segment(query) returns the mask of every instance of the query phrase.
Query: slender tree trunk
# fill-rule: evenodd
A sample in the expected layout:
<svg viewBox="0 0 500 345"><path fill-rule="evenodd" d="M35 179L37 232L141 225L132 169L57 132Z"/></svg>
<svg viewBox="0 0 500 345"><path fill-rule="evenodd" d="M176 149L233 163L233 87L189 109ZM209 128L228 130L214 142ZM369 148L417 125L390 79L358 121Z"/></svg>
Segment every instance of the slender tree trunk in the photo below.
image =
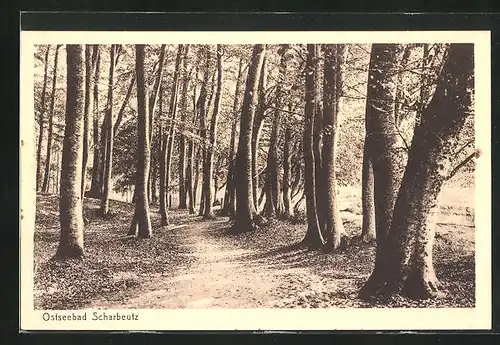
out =
<svg viewBox="0 0 500 345"><path fill-rule="evenodd" d="M44 61L44 74L42 90L41 99L41 107L39 115L39 129L37 149L37 154L36 159L37 159L36 182L36 188L38 192L40 190L41 178L41 173L42 169L41 164L41 152L43 139L44 129L44 119L46 107L45 103L46 97L46 91L48 76L48 69L49 59L50 45L47 45Z"/></svg>
<svg viewBox="0 0 500 345"><path fill-rule="evenodd" d="M187 194L189 198L189 214L195 214L195 195L193 185L193 177L194 153L195 149L194 148L194 141L189 139L188 146L188 151L187 155L188 159L187 163L186 178L187 183L186 184Z"/></svg>
<svg viewBox="0 0 500 345"><path fill-rule="evenodd" d="M362 225L361 239L368 242L372 241L376 238L375 223L375 215L374 192L374 187L373 166L369 154L368 145L365 144L363 153L362 174L362 212L363 216ZM365 137L365 142L370 139L366 136Z"/></svg>
<svg viewBox="0 0 500 345"><path fill-rule="evenodd" d="M103 184L103 194L101 200L101 212L102 216L106 216L109 212L109 200L111 192L113 188L112 174L113 152L114 141L113 130L113 120L114 122L113 105L114 71L115 67L116 55L118 49L116 45L111 45L110 52L110 65L108 81L108 88L106 112L106 125L104 129L107 138L106 143L106 147L105 164Z"/></svg>
<svg viewBox="0 0 500 345"><path fill-rule="evenodd" d="M255 228L253 217L256 212L253 200L252 175L252 135L254 118L258 101L258 86L266 48L265 45L257 44L254 46L250 65L247 78L240 124L240 136L238 146L235 174L236 188L236 198L237 204L234 227L234 232L246 232Z"/></svg>
<svg viewBox="0 0 500 345"><path fill-rule="evenodd" d="M267 181L266 196L266 203L264 207L264 212L267 217L275 217L279 215L279 203L278 158L277 145L280 132L281 115L282 99L282 85L285 80L287 69L287 61L286 52L289 46L290 45L281 45L279 51L280 58L279 77L276 90L276 103L271 134L267 161L266 176Z"/></svg>
<svg viewBox="0 0 500 345"><path fill-rule="evenodd" d="M342 94L343 80L343 70L345 62L346 46L342 44L335 45L325 45L324 79L323 90L324 95L323 134L322 159L323 170L322 174L323 182L320 187L325 189L325 202L323 208L324 212L324 232L327 240L326 247L327 250L335 250L339 248L341 244L341 236L345 234L337 199L337 188L336 171L337 142L339 126L338 116Z"/></svg>
<svg viewBox="0 0 500 345"><path fill-rule="evenodd" d="M117 117L115 123L113 127L113 135L116 136L118 132L118 130L123 119L125 111L125 109L132 95L132 92L134 88L136 78L135 73L132 77L123 102L117 115Z"/></svg>
<svg viewBox="0 0 500 345"><path fill-rule="evenodd" d="M236 144L237 134L239 98L243 81L243 58L240 58L238 73L233 106L232 116L232 122L230 142L229 163L227 178L226 190L222 215L228 215L233 218L235 214L235 194L234 175L236 148L237 148Z"/></svg>
<svg viewBox="0 0 500 345"><path fill-rule="evenodd" d="M402 293L412 298L423 299L439 296L439 284L433 266L432 256L435 223L433 217L439 193L444 182L452 175L451 162L458 140L467 118L471 114L474 85L474 44L451 44L446 62L438 80L436 90L429 105L423 111L420 124L416 127L411 146L408 161L395 206L386 246L384 270L374 270L369 280L360 293L362 297L386 296L396 293Z"/></svg>
<svg viewBox="0 0 500 345"><path fill-rule="evenodd" d="M200 158L202 147L198 147L195 158L195 180L193 184L193 204L195 208L196 206L196 202L198 194L199 181L200 169L199 170L201 156Z"/></svg>
<svg viewBox="0 0 500 345"><path fill-rule="evenodd" d="M266 83L267 75L267 59L265 54L260 74L258 90L258 103L255 115L252 133L252 180L253 195L255 208L257 214L260 211L258 198L259 176L258 169L259 171L258 156L259 146L261 130L263 125L265 108L266 107L265 102Z"/></svg>
<svg viewBox="0 0 500 345"><path fill-rule="evenodd" d="M91 96L92 68L92 62L91 45L85 45L85 92L84 115L84 126L83 149L82 178L82 200L85 192L86 184L87 166L89 150L89 139L90 117Z"/></svg>
<svg viewBox="0 0 500 345"><path fill-rule="evenodd" d="M290 152L291 136L292 136L291 129L288 125L285 130L284 144L283 171L283 197L284 211L282 215L283 218L288 219L292 217L293 213L291 202L291 192L290 188L291 184L291 156Z"/></svg>
<svg viewBox="0 0 500 345"><path fill-rule="evenodd" d="M318 67L317 50L317 46L313 44L307 44L308 51L306 69L305 120L303 138L303 151L305 167L304 178L304 184L306 203L307 222L308 224L307 231L303 243L313 248L320 248L324 243L321 231L317 211L316 182L316 170L313 139L314 135L314 127L315 113L317 110L317 103L319 99L317 84L318 83L316 70Z"/></svg>
<svg viewBox="0 0 500 345"><path fill-rule="evenodd" d="M57 45L54 58L53 75L51 95L50 112L48 130L46 156L43 184L42 188L43 192L48 192L48 185L50 173L50 165L52 150L53 132L54 110L55 100L55 96L57 84L57 75L58 59L59 49L61 45Z"/></svg>
<svg viewBox="0 0 500 345"><path fill-rule="evenodd" d="M171 164L173 152L173 144L175 137L175 125L177 110L177 104L179 81L180 71L183 54L184 46L179 44L177 55L175 67L174 78L172 86L172 90L170 102L170 107L169 111L170 115L170 122L168 138L167 146L166 159L166 177L167 195L170 195Z"/></svg>
<svg viewBox="0 0 500 345"><path fill-rule="evenodd" d="M62 159L62 170L60 186L60 218L61 230L59 243L55 258L60 260L84 257L84 251L83 228L84 228L81 189L81 184L83 145L84 90L84 50L82 45L67 45L67 87L65 129Z"/></svg>
<svg viewBox="0 0 500 345"><path fill-rule="evenodd" d="M205 165L207 148L206 119L207 113L208 106L207 108L208 92L207 88L209 81L210 73L210 62L211 56L210 47L206 46L207 47L203 47L205 55L205 65L204 72L203 81L200 92L199 99L197 103L197 113L199 117L200 121L200 136L202 141L201 146L202 166L204 169ZM205 174L203 171L202 180L202 190L200 202L199 215L203 217L204 211L204 197Z"/></svg>
<svg viewBox="0 0 500 345"><path fill-rule="evenodd" d="M212 181L213 169L213 157L216 144L217 129L220 105L222 94L223 70L222 69L222 54L223 54L221 45L217 45L217 88L215 96L214 107L210 125L210 137L209 135L210 146L206 151L206 156L204 170L204 195L205 199L204 206L204 218L210 219L215 217L213 211L213 197L217 192L217 188L213 189Z"/></svg>
<svg viewBox="0 0 500 345"><path fill-rule="evenodd" d="M137 90L138 126L138 158L137 163L135 212L133 218L130 232L136 233L139 238L150 238L152 235L152 230L149 210L149 206L147 192L147 183L149 174L150 162L150 139L147 135L150 133L149 124L149 118L147 113L145 76L144 63L145 56L144 51L145 45L136 45L136 68Z"/></svg>
<svg viewBox="0 0 500 345"><path fill-rule="evenodd" d="M93 95L93 159L92 178L90 192L90 196L97 198L101 197L102 184L101 165L102 157L99 142L99 90L100 68L100 54L99 45L93 45L93 53L95 57L96 64L94 76Z"/></svg>
<svg viewBox="0 0 500 345"><path fill-rule="evenodd" d="M160 175L159 181L160 185L159 190L159 210L161 218L161 225L165 226L169 225L167 206L166 178L167 150L167 143L166 128L160 123L159 133L160 143L159 176ZM159 113L163 115L163 87L164 89L163 82L160 87L159 100Z"/></svg>
<svg viewBox="0 0 500 345"><path fill-rule="evenodd" d="M189 45L185 46L182 72L183 78L180 102L180 112L181 120L179 132L179 209L187 209L186 174L186 138L184 134L188 103L187 101L189 81L189 76L187 72L188 55L189 51Z"/></svg>

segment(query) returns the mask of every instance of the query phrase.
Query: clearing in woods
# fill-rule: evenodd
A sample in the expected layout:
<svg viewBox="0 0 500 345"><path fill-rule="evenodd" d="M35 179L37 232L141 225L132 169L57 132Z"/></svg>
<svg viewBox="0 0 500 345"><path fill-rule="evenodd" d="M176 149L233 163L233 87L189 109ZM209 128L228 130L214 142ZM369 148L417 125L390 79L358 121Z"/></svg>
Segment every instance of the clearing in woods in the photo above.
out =
<svg viewBox="0 0 500 345"><path fill-rule="evenodd" d="M85 214L90 221L85 230L86 258L82 261L56 262L49 260L56 250L59 233L57 196L41 195L37 196L37 217L35 229L35 309L118 308L155 308L159 309L188 308L371 307L377 306L408 307L473 307L475 293L473 205L463 197L471 191L450 188L443 192L438 219L435 250L436 272L447 294L442 298L418 302L396 297L387 304L360 301L356 294L371 273L375 248L373 243L351 242L345 250L331 255L297 246L305 232L305 224L277 221L252 233L234 235L228 233L229 223L225 217L207 221L183 211L170 210L171 225L167 228L160 228L158 211L152 206L153 239L145 240L124 237L131 219L133 205L123 202L111 201L112 215L105 220L98 216L98 200L85 199ZM359 190L341 187L341 209L347 233L351 238L359 233L361 221Z"/></svg>

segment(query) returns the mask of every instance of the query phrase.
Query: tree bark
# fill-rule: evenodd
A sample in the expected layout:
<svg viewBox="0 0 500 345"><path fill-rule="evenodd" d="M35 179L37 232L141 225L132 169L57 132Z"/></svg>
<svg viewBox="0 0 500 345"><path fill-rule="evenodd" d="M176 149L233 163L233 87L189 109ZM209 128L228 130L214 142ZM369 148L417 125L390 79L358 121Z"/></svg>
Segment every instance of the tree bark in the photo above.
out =
<svg viewBox="0 0 500 345"><path fill-rule="evenodd" d="M40 190L41 178L41 173L42 169L41 164L41 154L43 138L44 130L44 120L45 112L46 104L45 106L46 95L46 91L48 76L48 69L49 59L50 45L47 45L44 61L44 74L42 90L41 99L41 107L39 115L39 129L37 149L37 154L36 159L37 159L36 182L36 188L38 192Z"/></svg>
<svg viewBox="0 0 500 345"><path fill-rule="evenodd" d="M114 72L116 56L118 49L118 45L111 45L110 52L110 65L108 81L108 87L106 111L106 119L104 131L106 132L106 145L105 164L103 184L103 194L101 200L101 213L103 217L109 214L109 200L111 192L113 188L112 172L113 154L114 139L113 132L113 121L114 123L113 104Z"/></svg>
<svg viewBox="0 0 500 345"><path fill-rule="evenodd" d="M316 70L318 66L317 52L318 48L315 44L307 44L308 53L307 57L305 78L306 80L304 132L303 133L303 153L305 166L304 177L304 184L306 203L307 222L308 224L307 231L302 243L313 248L319 248L324 245L324 240L321 231L317 212L316 179L316 168L313 139L314 133L314 121L316 117L317 105L319 98L317 84L318 83Z"/></svg>
<svg viewBox="0 0 500 345"><path fill-rule="evenodd" d="M373 168L371 160L369 156L367 141L369 141L369 137L365 135L365 143L363 152L362 173L362 226L361 239L368 242L372 241L376 238L375 223L375 215L374 192L374 185Z"/></svg>
<svg viewBox="0 0 500 345"><path fill-rule="evenodd" d="M175 137L175 125L177 110L177 104L179 83L180 69L181 63L182 61L184 46L179 44L175 66L174 78L172 86L169 114L170 112L170 123L168 137L166 157L166 182L167 190L166 195L170 195L171 164L173 152L173 144Z"/></svg>
<svg viewBox="0 0 500 345"><path fill-rule="evenodd" d="M265 54L261 69L258 87L258 103L253 124L252 137L252 183L254 203L256 211L256 213L259 213L258 188L259 190L259 174L258 153L261 130L263 125L265 108L266 107L265 102L266 83L267 75L267 59Z"/></svg>
<svg viewBox="0 0 500 345"><path fill-rule="evenodd" d="M232 113L232 122L230 142L229 162L227 178L226 190L222 215L227 215L234 218L235 212L235 190L234 179L235 157L237 146L236 147L237 134L239 98L243 81L243 67L244 59L240 58L234 99Z"/></svg>
<svg viewBox="0 0 500 345"><path fill-rule="evenodd" d="M56 48L54 59L53 74L51 96L50 111L48 129L46 156L44 176L42 190L44 192L48 192L48 187L50 172L50 164L52 152L53 130L54 112L55 100L55 96L57 84L57 73L58 59L59 49L61 45L57 45Z"/></svg>
<svg viewBox="0 0 500 345"><path fill-rule="evenodd" d="M84 50L82 45L67 45L67 87L65 126L62 160L60 188L60 218L61 230L59 243L55 258L61 260L83 257L84 253L82 196L81 195L81 184L83 145L84 90Z"/></svg>
<svg viewBox="0 0 500 345"><path fill-rule="evenodd" d="M159 133L160 143L159 175L160 175L159 181L160 185L159 190L159 209L161 220L161 225L165 226L169 225L167 206L166 177L167 151L167 137L166 133L167 127L160 123ZM163 82L160 87L159 100L159 113L163 115L163 87L164 89Z"/></svg>
<svg viewBox="0 0 500 345"><path fill-rule="evenodd" d="M91 45L85 45L85 92L84 115L84 125L83 148L82 178L82 200L85 192L86 184L87 166L89 150L89 137L90 119L90 115L92 79L92 62Z"/></svg>
<svg viewBox="0 0 500 345"><path fill-rule="evenodd" d="M181 120L179 132L179 209L187 209L186 165L186 138L184 134L188 103L187 101L189 81L189 76L187 72L188 55L189 51L189 45L186 45L185 47L182 71L183 78L180 103L180 110Z"/></svg>
<svg viewBox="0 0 500 345"><path fill-rule="evenodd" d="M102 185L101 164L102 159L99 141L99 90L100 68L100 52L99 45L93 45L93 54L95 58L94 84L93 87L93 162L91 186L89 195L95 198L100 198L101 196Z"/></svg>
<svg viewBox="0 0 500 345"><path fill-rule="evenodd" d="M285 131L284 143L283 172L283 180L282 184L283 188L283 197L284 211L282 215L283 219L288 219L292 217L293 213L291 194L290 185L291 187L291 155L290 151L291 137L292 135L290 126L286 126Z"/></svg>
<svg viewBox="0 0 500 345"><path fill-rule="evenodd" d="M253 201L252 174L252 135L254 120L258 99L258 85L266 48L265 45L257 44L253 46L253 51L246 82L246 86L240 123L240 135L237 154L235 171L236 199L237 203L235 219L233 230L236 232L244 232L256 229L253 218L256 211Z"/></svg>
<svg viewBox="0 0 500 345"><path fill-rule="evenodd" d="M346 235L340 214L337 197L336 163L337 151L337 142L339 127L339 117L341 99L343 92L343 78L345 59L347 49L345 44L337 44L335 45L325 45L324 80L323 88L324 98L323 103L324 108L323 119L322 174L323 182L320 188L324 188L325 192L325 200L323 208L324 212L324 232L326 239L326 249L331 251L339 249L341 245L341 237Z"/></svg>
<svg viewBox="0 0 500 345"><path fill-rule="evenodd" d="M394 209L394 214L390 229L385 253L384 270L374 270L369 280L361 292L361 297L389 296L395 293L401 293L415 299L424 299L439 296L439 284L433 267L432 256L435 223L433 217L439 193L444 182L451 174L451 160L466 119L473 111L472 103L474 86L474 46L470 44L450 44L448 56L438 80L436 90L429 105L423 111L420 124L416 127L411 146L407 165Z"/></svg>
<svg viewBox="0 0 500 345"><path fill-rule="evenodd" d="M274 115L271 134L267 160L266 177L267 181L266 196L266 203L264 207L264 214L269 218L273 218L279 216L279 196L278 163L278 154L277 150L278 138L280 134L281 116L281 111L283 95L283 84L285 80L287 71L287 58L286 53L290 45L284 44L279 47L278 53L280 57L279 75L276 86L276 98Z"/></svg>
<svg viewBox="0 0 500 345"><path fill-rule="evenodd" d="M213 190L213 157L216 145L217 128L222 92L223 73L222 66L222 47L218 43L217 48L217 86L214 103L214 108L211 120L210 127L209 146L206 151L204 170L204 195L205 199L204 204L204 211L203 216L207 219L211 219L215 217L213 211L213 196L217 193L217 189Z"/></svg>
<svg viewBox="0 0 500 345"><path fill-rule="evenodd" d="M135 209L130 232L137 233L138 238L151 238L152 232L147 191L147 187L150 164L150 139L148 136L150 132L149 125L149 118L147 113L145 76L144 63L145 56L144 51L145 45L139 44L135 46L136 54L136 59L135 64L136 68L137 88L138 127L138 154L136 180L136 192Z"/></svg>

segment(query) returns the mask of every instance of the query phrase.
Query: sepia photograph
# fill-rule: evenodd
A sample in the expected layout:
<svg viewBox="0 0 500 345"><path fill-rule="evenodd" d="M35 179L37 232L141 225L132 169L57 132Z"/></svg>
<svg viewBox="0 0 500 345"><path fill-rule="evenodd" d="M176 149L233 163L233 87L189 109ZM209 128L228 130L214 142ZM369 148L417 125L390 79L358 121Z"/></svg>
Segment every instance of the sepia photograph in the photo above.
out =
<svg viewBox="0 0 500 345"><path fill-rule="evenodd" d="M490 328L491 318L490 37L488 32L272 32L266 33L22 32L21 45L21 319L28 329L296 329Z"/></svg>

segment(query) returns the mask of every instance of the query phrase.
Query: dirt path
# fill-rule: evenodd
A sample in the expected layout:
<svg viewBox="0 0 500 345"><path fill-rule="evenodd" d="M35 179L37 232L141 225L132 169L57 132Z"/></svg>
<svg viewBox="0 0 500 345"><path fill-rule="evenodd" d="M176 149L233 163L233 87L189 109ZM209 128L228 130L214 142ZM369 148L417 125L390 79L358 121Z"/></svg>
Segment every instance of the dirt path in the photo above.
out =
<svg viewBox="0 0 500 345"><path fill-rule="evenodd" d="M156 309L195 308L233 308L276 307L286 302L290 293L296 297L298 292L294 288L290 289L292 285L310 286L316 282L316 290L322 286L322 279L303 268L289 267L271 262L257 250L243 250L230 241L214 237L213 233L220 233L226 221L191 222L187 227L172 230L178 236L183 246L188 246L189 252L195 259L191 265L179 271L171 277L154 277L149 281L142 283L140 288L125 293L110 300L95 300L90 307L97 308L152 308ZM307 276L307 284L303 281Z"/></svg>

